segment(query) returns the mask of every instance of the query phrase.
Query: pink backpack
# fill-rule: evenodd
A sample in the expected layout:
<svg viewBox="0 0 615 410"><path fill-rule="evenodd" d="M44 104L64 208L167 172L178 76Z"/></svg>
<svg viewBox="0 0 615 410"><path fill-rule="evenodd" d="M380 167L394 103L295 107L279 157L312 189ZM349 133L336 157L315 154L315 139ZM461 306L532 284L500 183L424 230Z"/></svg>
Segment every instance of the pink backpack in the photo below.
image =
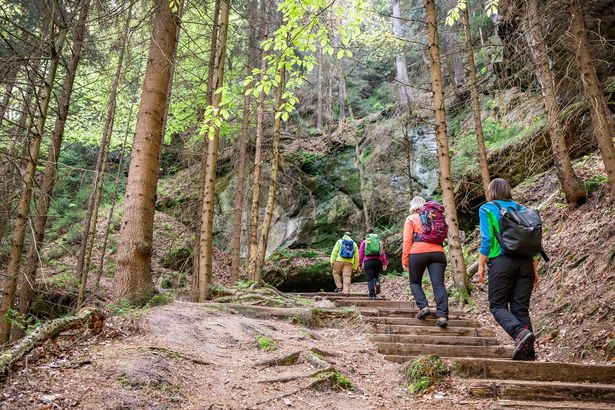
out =
<svg viewBox="0 0 615 410"><path fill-rule="evenodd" d="M422 227L422 232L420 235L420 240L424 242L442 245L447 236L448 229L444 214L444 209L443 205L435 201L428 201L419 211Z"/></svg>

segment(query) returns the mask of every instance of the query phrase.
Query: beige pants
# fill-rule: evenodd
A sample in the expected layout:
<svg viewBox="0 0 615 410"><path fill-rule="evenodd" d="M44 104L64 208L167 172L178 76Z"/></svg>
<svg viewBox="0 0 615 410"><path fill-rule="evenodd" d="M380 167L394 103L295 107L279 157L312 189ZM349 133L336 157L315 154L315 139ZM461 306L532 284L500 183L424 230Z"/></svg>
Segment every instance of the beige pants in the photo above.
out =
<svg viewBox="0 0 615 410"><path fill-rule="evenodd" d="M348 262L336 261L333 265L333 275L336 287L343 289L342 293L346 294L350 293L350 289L351 279L353 267L352 263Z"/></svg>

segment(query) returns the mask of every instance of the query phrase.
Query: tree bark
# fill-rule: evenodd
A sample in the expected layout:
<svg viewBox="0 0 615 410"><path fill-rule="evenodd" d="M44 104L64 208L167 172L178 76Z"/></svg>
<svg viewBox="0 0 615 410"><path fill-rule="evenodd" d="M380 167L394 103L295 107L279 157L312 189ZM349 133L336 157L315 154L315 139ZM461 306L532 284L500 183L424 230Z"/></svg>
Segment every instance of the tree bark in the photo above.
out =
<svg viewBox="0 0 615 410"><path fill-rule="evenodd" d="M344 120L346 116L345 108L346 106L346 86L344 74L344 70L343 61L340 61L338 73L338 95L339 115L340 121Z"/></svg>
<svg viewBox="0 0 615 410"><path fill-rule="evenodd" d="M133 113L133 104L131 104L129 109L123 143L122 144L120 158L115 180L115 186L110 209L109 214L107 219L108 221L103 238L97 273L94 285L94 294L98 290L101 276L104 271L106 252L109 237L118 196L120 181L124 168L124 161L125 151Z"/></svg>
<svg viewBox="0 0 615 410"><path fill-rule="evenodd" d="M463 256L453 190L452 181L444 101L444 90L442 79L437 23L437 14L435 0L425 0L425 6L427 25L430 68L433 96L433 107L435 118L435 127L437 139L437 148L443 204L445 208L445 214L448 226L448 234L449 254L454 282L456 287L463 296L467 295L467 279L465 262Z"/></svg>
<svg viewBox="0 0 615 410"><path fill-rule="evenodd" d="M207 166L205 170L205 184L203 198L201 220L201 233L199 253L199 299L201 303L209 297L209 287L212 282L213 262L213 227L217 162L220 129L216 126L213 138L208 142L207 159ZM220 107L222 93L215 93L216 90L223 86L228 27L230 8L230 0L222 0L220 11L219 41L216 50L216 68L214 73L212 105L215 109Z"/></svg>
<svg viewBox="0 0 615 410"><path fill-rule="evenodd" d="M590 53L588 36L583 13L578 0L566 0L567 10L571 17L571 32L574 42L574 47L580 69L581 82L584 88L590 109L594 132L608 179L610 193L615 198L615 148L613 144L613 138L615 134L615 123L599 81L593 59Z"/></svg>
<svg viewBox="0 0 615 410"><path fill-rule="evenodd" d="M251 214L249 246L248 276L249 280L255 281L256 275L258 256L258 229L260 201L260 177L262 169L262 148L264 136L264 115L265 93L262 89L258 99L257 110L256 135L253 176ZM264 1L263 23L264 29L264 42L269 35L268 12L268 2ZM265 71L267 62L267 52L263 50L261 57L260 68L263 73Z"/></svg>
<svg viewBox="0 0 615 410"><path fill-rule="evenodd" d="M280 161L280 145L281 123L281 113L280 109L282 104L282 98L285 86L285 80L286 72L283 66L278 72L280 79L276 92L275 111L277 115L274 122L273 143L273 155L267 204L262 226L261 231L261 236L258 248L258 258L254 281L256 283L261 283L262 269L265 262L268 239L275 206L277 185L278 181Z"/></svg>
<svg viewBox="0 0 615 410"><path fill-rule="evenodd" d="M322 48L318 45L318 49L317 62L318 60L317 85L316 89L317 95L316 120L316 126L317 130L322 131L323 125L323 68L323 57Z"/></svg>
<svg viewBox="0 0 615 410"><path fill-rule="evenodd" d="M194 246L192 285L192 300L198 303L200 296L199 290L200 266L201 221L201 218L206 178L208 144L210 139L204 138L202 143L201 170L199 182L199 202L197 212L197 222ZM208 75L206 99L206 105L211 107L214 88L214 77L216 58L216 51L218 42L219 22L221 4L221 0L215 0L214 5L214 13L212 23L212 33L210 45L210 52L208 66Z"/></svg>
<svg viewBox="0 0 615 410"><path fill-rule="evenodd" d="M542 25L540 20L537 0L526 0L526 25L525 30L530 52L534 61L537 76L540 84L547 113L547 117L549 124L549 132L557 175L563 192L569 206L575 206L585 201L586 197L585 191L573 168L565 139L565 135L559 118L560 112L556 97L556 86L549 59L548 51Z"/></svg>
<svg viewBox="0 0 615 410"><path fill-rule="evenodd" d="M410 82L408 77L407 68L407 64L405 56L401 51L400 53L396 55L396 80L399 92L399 102L404 107L408 107L410 100L410 96L408 87ZM399 39L403 39L403 34L401 18L400 4L400 0L393 0L392 9L392 21L394 36Z"/></svg>
<svg viewBox="0 0 615 410"><path fill-rule="evenodd" d="M150 272L151 261L156 190L159 174L163 119L168 102L172 68L175 58L178 17L170 8L168 0L158 0L155 15L149 52L136 127L135 136L127 180L126 193L119 239L120 246L118 250L114 295L116 301L125 300L132 304L145 304L154 290Z"/></svg>
<svg viewBox="0 0 615 410"><path fill-rule="evenodd" d="M475 122L475 128L477 141L479 162L483 187L486 199L490 182L490 177L488 165L488 161L484 139L482 124L477 75L471 34L468 5L462 10L462 22L464 29L466 40L466 49L470 79L471 99Z"/></svg>
<svg viewBox="0 0 615 410"><path fill-rule="evenodd" d="M349 112L350 118L353 124L355 145L355 165L357 168L359 175L360 189L360 193L365 226L366 231L372 227L371 222L368 204L367 190L365 184L365 171L361 160L363 153L359 136L354 125L354 116L352 108L349 103Z"/></svg>
<svg viewBox="0 0 615 410"><path fill-rule="evenodd" d="M11 249L5 277L2 299L0 306L0 344L4 344L9 340L11 323L7 314L12 307L16 289L24 242L25 233L29 218L29 212L37 164L49 106L52 95L52 89L57 71L62 46L65 36L64 28L60 30L57 40L54 35L55 27L53 23L53 12L50 27L49 42L51 46L51 53L50 64L38 102L38 118L35 132L31 137L28 149L26 168L23 177L23 186L17 210L17 215L12 237Z"/></svg>
<svg viewBox="0 0 615 410"><path fill-rule="evenodd" d="M250 128L250 120L251 94L244 95L242 124L239 148L239 157L237 167L237 185L235 195L234 220L233 226L231 250L231 285L235 284L239 279L242 220L245 178L246 154L248 139ZM257 6L256 1L252 1L250 9L250 19L251 21L248 38L248 60L245 69L246 75L250 75L252 70L256 65L255 61L256 36L255 23L257 16Z"/></svg>
<svg viewBox="0 0 615 410"><path fill-rule="evenodd" d="M74 39L71 51L71 56L63 86L61 99L58 108L58 115L55 123L42 183L42 189L38 201L37 214L34 220L34 239L30 244L24 274L24 279L21 284L19 296L19 312L25 316L29 313L39 261L39 257L43 244L45 231L48 219L48 213L52 198L57 176L57 167L70 105L73 87L81 54L81 51L86 30L86 24L91 1L87 0L82 5L78 21L75 28ZM19 338L23 336L23 332L21 328L14 326L14 338Z"/></svg>
<svg viewBox="0 0 615 410"><path fill-rule="evenodd" d="M23 99L21 112L17 121L11 132L11 147L7 155L7 160L3 165L0 182L0 243L4 242L5 237L8 235L8 229L11 216L11 210L16 188L19 181L19 170L20 154L23 150L23 147L27 146L28 136L30 132L30 127L25 126L29 123L30 113L29 109L34 93L34 85L30 84Z"/></svg>
<svg viewBox="0 0 615 410"><path fill-rule="evenodd" d="M0 127L3 121L11 99L16 77L19 70L19 65L14 63L12 67L11 67L3 80L5 84L5 91L1 101L0 102Z"/></svg>
<svg viewBox="0 0 615 410"><path fill-rule="evenodd" d="M104 127L92 181L92 186L82 233L80 247L77 259L76 277L80 284L77 302L77 309L81 308L84 298L87 282L92 251L93 247L100 204L102 200L102 196L104 185L104 176L107 160L108 152L113 131L117 102L117 97L128 39L132 14L132 3L129 7L122 36L122 45L119 50L118 61L113 81L111 86Z"/></svg>

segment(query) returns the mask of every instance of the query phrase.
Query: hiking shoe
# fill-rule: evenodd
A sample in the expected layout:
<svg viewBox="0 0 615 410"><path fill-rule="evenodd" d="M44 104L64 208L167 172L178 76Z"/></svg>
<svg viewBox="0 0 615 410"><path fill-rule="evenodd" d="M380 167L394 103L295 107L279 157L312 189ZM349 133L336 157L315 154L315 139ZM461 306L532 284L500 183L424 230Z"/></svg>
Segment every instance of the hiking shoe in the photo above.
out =
<svg viewBox="0 0 615 410"><path fill-rule="evenodd" d="M376 296L369 296L370 301L371 300L375 300L376 298Z"/></svg>
<svg viewBox="0 0 615 410"><path fill-rule="evenodd" d="M445 317L441 317L437 319L436 325L441 328L446 328L448 325L448 319Z"/></svg>
<svg viewBox="0 0 615 410"><path fill-rule="evenodd" d="M334 293L338 293L342 292L343 289L341 288L335 288Z"/></svg>
<svg viewBox="0 0 615 410"><path fill-rule="evenodd" d="M534 346L535 336L529 329L524 329L519 333L515 339L515 348L512 355L512 360L527 360L529 351L534 350Z"/></svg>
<svg viewBox="0 0 615 410"><path fill-rule="evenodd" d="M426 308L419 309L421 310L417 313L416 318L422 320L426 319L430 314L431 313L429 307L424 307Z"/></svg>
<svg viewBox="0 0 615 410"><path fill-rule="evenodd" d="M535 350L532 345L531 347L528 348L527 352L527 356L526 360L529 361L536 361L536 354Z"/></svg>
<svg viewBox="0 0 615 410"><path fill-rule="evenodd" d="M381 287L380 282L376 282L375 289L376 287L376 295L380 294L381 292Z"/></svg>

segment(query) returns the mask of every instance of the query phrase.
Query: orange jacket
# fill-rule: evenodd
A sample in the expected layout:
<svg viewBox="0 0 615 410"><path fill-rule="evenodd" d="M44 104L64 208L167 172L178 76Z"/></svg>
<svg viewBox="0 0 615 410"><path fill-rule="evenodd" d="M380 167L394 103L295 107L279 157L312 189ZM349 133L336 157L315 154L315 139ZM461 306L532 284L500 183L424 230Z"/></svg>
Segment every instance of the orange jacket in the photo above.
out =
<svg viewBox="0 0 615 410"><path fill-rule="evenodd" d="M434 252L445 252L441 245L424 242L414 242L414 233L420 234L422 231L422 226L419 215L415 213L407 217L405 221L403 232L402 264L405 270L408 270L408 258L410 254L414 254Z"/></svg>

